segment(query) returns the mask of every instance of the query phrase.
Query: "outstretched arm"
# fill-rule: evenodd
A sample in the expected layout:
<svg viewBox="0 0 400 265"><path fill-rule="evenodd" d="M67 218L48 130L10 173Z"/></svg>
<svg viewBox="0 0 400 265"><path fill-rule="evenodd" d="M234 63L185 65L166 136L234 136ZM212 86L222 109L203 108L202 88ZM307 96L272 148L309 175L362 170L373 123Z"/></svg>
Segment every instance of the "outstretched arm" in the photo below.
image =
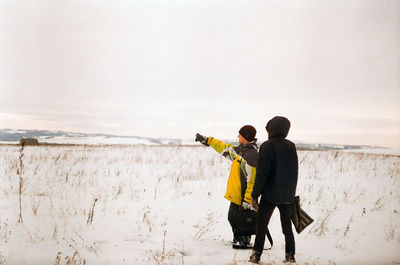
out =
<svg viewBox="0 0 400 265"><path fill-rule="evenodd" d="M223 143L223 142L212 137L207 137L197 133L195 139L196 143L197 141L203 144L203 145L210 146L220 154L226 157L232 161L236 159L238 155L234 149L234 146L230 144Z"/></svg>
<svg viewBox="0 0 400 265"><path fill-rule="evenodd" d="M210 146L216 151L220 154L232 161L234 161L237 157L238 155L234 149L234 147L232 144L228 144L224 143L223 142L212 137L209 137L207 143Z"/></svg>

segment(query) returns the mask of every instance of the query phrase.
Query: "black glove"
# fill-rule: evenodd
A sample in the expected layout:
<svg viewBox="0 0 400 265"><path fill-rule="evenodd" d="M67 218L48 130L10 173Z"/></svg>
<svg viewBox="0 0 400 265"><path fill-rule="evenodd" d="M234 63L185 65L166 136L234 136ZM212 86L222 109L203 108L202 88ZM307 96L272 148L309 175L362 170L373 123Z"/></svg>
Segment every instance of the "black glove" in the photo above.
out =
<svg viewBox="0 0 400 265"><path fill-rule="evenodd" d="M253 208L255 212L258 212L259 208L259 205L257 200L253 198L252 197L252 202L251 203Z"/></svg>
<svg viewBox="0 0 400 265"><path fill-rule="evenodd" d="M204 145L209 146L209 144L207 144L208 138L209 137L206 137L198 133L197 132L195 140L196 142L198 141Z"/></svg>

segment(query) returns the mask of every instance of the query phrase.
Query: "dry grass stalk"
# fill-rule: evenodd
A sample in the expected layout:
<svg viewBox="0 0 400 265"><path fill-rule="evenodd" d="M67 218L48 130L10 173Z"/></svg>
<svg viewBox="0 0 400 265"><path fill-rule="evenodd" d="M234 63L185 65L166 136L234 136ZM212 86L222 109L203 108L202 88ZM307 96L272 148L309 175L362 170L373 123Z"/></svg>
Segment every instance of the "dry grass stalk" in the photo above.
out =
<svg viewBox="0 0 400 265"><path fill-rule="evenodd" d="M94 212L95 205L98 199L96 197L93 203L92 207L88 215L88 217L87 224L91 224L93 222Z"/></svg>
<svg viewBox="0 0 400 265"><path fill-rule="evenodd" d="M23 141L22 140L21 144L19 160L19 170L18 168L17 173L19 176L19 212L18 223L23 223L22 210L22 193L23 181L22 174L24 165L22 159L24 155L23 151L25 146L25 142Z"/></svg>
<svg viewBox="0 0 400 265"><path fill-rule="evenodd" d="M237 256L238 250L236 250L233 257L232 261L233 261L232 265L237 265L238 264L236 258L237 260Z"/></svg>
<svg viewBox="0 0 400 265"><path fill-rule="evenodd" d="M57 257L56 255L55 265L60 265L61 258L62 252L58 252Z"/></svg>
<svg viewBox="0 0 400 265"><path fill-rule="evenodd" d="M344 236L346 236L350 230L350 225L353 221L353 217L352 215L346 227L344 234Z"/></svg>
<svg viewBox="0 0 400 265"><path fill-rule="evenodd" d="M163 246L162 250L161 261L164 261L165 257L165 243L166 235L167 231L165 229L163 232Z"/></svg>
<svg viewBox="0 0 400 265"><path fill-rule="evenodd" d="M68 256L64 259L66 259L66 265L86 265L86 260L83 258L81 258L78 251L75 251L72 257L72 258Z"/></svg>
<svg viewBox="0 0 400 265"><path fill-rule="evenodd" d="M206 221L207 221L205 225L202 225L202 226L198 232L194 235L193 240L199 240L203 234L204 234L210 230L212 226L216 223L214 215L216 214L214 212L207 214Z"/></svg>

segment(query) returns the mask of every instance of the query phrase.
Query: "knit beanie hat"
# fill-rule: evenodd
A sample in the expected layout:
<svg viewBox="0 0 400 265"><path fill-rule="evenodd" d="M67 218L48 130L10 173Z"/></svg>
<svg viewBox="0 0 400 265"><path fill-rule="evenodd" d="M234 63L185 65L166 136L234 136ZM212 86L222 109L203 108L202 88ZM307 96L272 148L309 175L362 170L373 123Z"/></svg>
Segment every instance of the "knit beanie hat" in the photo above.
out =
<svg viewBox="0 0 400 265"><path fill-rule="evenodd" d="M242 135L246 140L250 142L254 140L256 135L256 130L253 126L249 125L244 125L239 131L240 135Z"/></svg>

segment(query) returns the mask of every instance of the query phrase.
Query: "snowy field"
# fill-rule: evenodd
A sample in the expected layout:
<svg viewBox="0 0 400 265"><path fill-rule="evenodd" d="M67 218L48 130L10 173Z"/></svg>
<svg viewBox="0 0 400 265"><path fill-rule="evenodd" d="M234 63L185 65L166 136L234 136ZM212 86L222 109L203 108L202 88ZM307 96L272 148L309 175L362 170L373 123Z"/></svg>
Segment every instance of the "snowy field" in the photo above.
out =
<svg viewBox="0 0 400 265"><path fill-rule="evenodd" d="M223 198L230 167L229 161L221 157L213 150L206 147L172 146L27 146L23 151L22 164L19 159L20 146L0 145L0 264L71 264L162 264L246 264L251 250L233 250L229 244L232 237L227 217L229 202ZM359 153L340 151L299 151L299 179L297 193L301 196L302 206L316 220L299 235L295 234L298 264L400 264L400 159L399 155ZM269 227L275 242L273 249L264 252L261 260L266 264L281 264L284 256L284 239L281 231L278 212L276 208ZM22 175L22 223L19 223L19 171Z"/></svg>

